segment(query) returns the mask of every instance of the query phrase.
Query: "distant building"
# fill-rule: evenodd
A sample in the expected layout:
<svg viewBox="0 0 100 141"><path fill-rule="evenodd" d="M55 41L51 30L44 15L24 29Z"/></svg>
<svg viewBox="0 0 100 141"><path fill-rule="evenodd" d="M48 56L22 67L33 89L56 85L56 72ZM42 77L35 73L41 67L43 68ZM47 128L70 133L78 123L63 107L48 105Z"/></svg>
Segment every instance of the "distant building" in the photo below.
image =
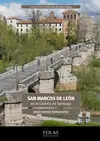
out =
<svg viewBox="0 0 100 141"><path fill-rule="evenodd" d="M6 18L4 16L0 15L0 20L4 21L6 24Z"/></svg>
<svg viewBox="0 0 100 141"><path fill-rule="evenodd" d="M41 29L45 30L47 27L50 31L52 28L54 32L56 31L58 33L64 33L65 36L67 36L68 32L68 22L71 21L75 21L77 24L79 17L80 19L80 13L76 11L72 10L68 10L62 13L62 15L64 17L60 18L55 16L53 11L51 12L50 13L48 17L43 18L38 21L39 26L43 28ZM23 20L19 18L15 17L11 17L6 19L8 25L12 25L13 28L14 26L15 31L19 33L20 34L28 33L32 27L33 26L32 21L33 20ZM87 35L86 34L87 38L91 38L89 37L91 33L89 32L92 30L89 25L92 25L92 18L87 18L86 21L88 24L88 31L89 31Z"/></svg>
<svg viewBox="0 0 100 141"><path fill-rule="evenodd" d="M30 20L20 20L20 21L16 23L16 27L17 25L16 30L19 34L28 33L32 27L32 21Z"/></svg>
<svg viewBox="0 0 100 141"><path fill-rule="evenodd" d="M69 21L73 21L77 22L80 15L80 13L76 11L72 10L68 10L62 13L63 14L62 23L62 32L63 32L66 37L68 33L68 23Z"/></svg>
<svg viewBox="0 0 100 141"><path fill-rule="evenodd" d="M16 32L17 27L17 23L22 20L22 19L15 17L11 17L6 19L7 25L10 25L15 28L13 28Z"/></svg>
<svg viewBox="0 0 100 141"><path fill-rule="evenodd" d="M58 33L62 33L62 19L61 18L57 18L54 16L54 12L52 11L49 16L43 19L40 19L38 23L40 27L42 27L45 31L45 28L48 28L50 31L52 29ZM31 29L33 24L32 25L32 20L21 20L15 24L17 24L17 32L22 33L28 33L30 29Z"/></svg>

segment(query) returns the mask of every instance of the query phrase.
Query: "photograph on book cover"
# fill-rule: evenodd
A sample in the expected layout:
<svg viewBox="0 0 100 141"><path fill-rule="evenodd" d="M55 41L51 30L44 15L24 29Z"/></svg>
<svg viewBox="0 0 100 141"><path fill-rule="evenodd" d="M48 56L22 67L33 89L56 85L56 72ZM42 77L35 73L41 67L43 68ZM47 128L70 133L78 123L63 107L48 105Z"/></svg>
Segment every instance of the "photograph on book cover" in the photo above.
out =
<svg viewBox="0 0 100 141"><path fill-rule="evenodd" d="M1 0L0 3L0 126L17 126L46 127L51 126L55 127L78 126L100 126L100 78L100 39L100 0L39 0L23 0L25 1L17 0L12 1L10 0ZM43 131L43 136L58 136L58 132L47 132Z"/></svg>

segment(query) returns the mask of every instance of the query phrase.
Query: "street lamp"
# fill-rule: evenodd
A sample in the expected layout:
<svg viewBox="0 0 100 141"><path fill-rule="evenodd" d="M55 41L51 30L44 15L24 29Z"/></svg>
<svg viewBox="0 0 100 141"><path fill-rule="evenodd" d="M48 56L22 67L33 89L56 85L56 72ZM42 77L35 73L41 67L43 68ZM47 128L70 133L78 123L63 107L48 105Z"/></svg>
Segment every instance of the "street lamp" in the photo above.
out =
<svg viewBox="0 0 100 141"><path fill-rule="evenodd" d="M47 52L45 58L45 64L46 62L45 66L45 70L48 70L48 66L47 59Z"/></svg>
<svg viewBox="0 0 100 141"><path fill-rule="evenodd" d="M18 65L18 60L16 60L16 91L18 91L19 87L18 74L18 69L17 71L18 68L17 63Z"/></svg>

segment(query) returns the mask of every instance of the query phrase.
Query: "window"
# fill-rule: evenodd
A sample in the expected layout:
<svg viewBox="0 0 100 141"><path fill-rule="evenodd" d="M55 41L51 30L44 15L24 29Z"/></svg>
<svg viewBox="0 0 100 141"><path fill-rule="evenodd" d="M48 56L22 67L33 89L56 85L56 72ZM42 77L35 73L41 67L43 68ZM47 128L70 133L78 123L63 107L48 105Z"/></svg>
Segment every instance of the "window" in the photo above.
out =
<svg viewBox="0 0 100 141"><path fill-rule="evenodd" d="M51 27L51 24L48 25Z"/></svg>
<svg viewBox="0 0 100 141"><path fill-rule="evenodd" d="M30 30L26 29L26 33L27 32Z"/></svg>
<svg viewBox="0 0 100 141"><path fill-rule="evenodd" d="M45 27L45 24L43 24L43 27Z"/></svg>
<svg viewBox="0 0 100 141"><path fill-rule="evenodd" d="M58 25L61 26L61 23Z"/></svg>
<svg viewBox="0 0 100 141"><path fill-rule="evenodd" d="M12 19L10 22L12 23Z"/></svg>
<svg viewBox="0 0 100 141"><path fill-rule="evenodd" d="M55 28L56 33L57 32L57 28Z"/></svg>
<svg viewBox="0 0 100 141"><path fill-rule="evenodd" d="M18 27L17 29L17 33L19 31Z"/></svg>
<svg viewBox="0 0 100 141"><path fill-rule="evenodd" d="M69 15L67 15L67 19L69 19Z"/></svg>
<svg viewBox="0 0 100 141"><path fill-rule="evenodd" d="M21 33L23 31L22 27L21 29Z"/></svg>
<svg viewBox="0 0 100 141"><path fill-rule="evenodd" d="M73 19L73 15L71 15L71 19Z"/></svg>
<svg viewBox="0 0 100 141"><path fill-rule="evenodd" d="M59 31L61 31L61 28L59 28Z"/></svg>
<svg viewBox="0 0 100 141"><path fill-rule="evenodd" d="M26 24L26 27L28 27L28 24Z"/></svg>
<svg viewBox="0 0 100 141"><path fill-rule="evenodd" d="M65 14L63 18L66 19L66 15Z"/></svg>

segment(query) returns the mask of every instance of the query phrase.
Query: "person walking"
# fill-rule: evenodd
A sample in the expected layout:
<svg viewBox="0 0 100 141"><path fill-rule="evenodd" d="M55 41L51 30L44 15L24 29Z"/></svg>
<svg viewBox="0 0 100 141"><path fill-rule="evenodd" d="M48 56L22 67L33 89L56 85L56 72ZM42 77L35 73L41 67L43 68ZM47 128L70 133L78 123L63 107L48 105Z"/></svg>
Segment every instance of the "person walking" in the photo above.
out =
<svg viewBox="0 0 100 141"><path fill-rule="evenodd" d="M37 64L39 68L40 65L40 59L38 57Z"/></svg>
<svg viewBox="0 0 100 141"><path fill-rule="evenodd" d="M24 72L24 65L22 65L21 70L22 68L22 72Z"/></svg>
<svg viewBox="0 0 100 141"><path fill-rule="evenodd" d="M51 65L53 62L53 58L51 56Z"/></svg>
<svg viewBox="0 0 100 141"><path fill-rule="evenodd" d="M64 54L61 54L61 58L62 60L64 56L62 55Z"/></svg>
<svg viewBox="0 0 100 141"><path fill-rule="evenodd" d="M71 45L69 45L69 48L71 52Z"/></svg>
<svg viewBox="0 0 100 141"><path fill-rule="evenodd" d="M15 72L15 65L13 65L13 69Z"/></svg>

